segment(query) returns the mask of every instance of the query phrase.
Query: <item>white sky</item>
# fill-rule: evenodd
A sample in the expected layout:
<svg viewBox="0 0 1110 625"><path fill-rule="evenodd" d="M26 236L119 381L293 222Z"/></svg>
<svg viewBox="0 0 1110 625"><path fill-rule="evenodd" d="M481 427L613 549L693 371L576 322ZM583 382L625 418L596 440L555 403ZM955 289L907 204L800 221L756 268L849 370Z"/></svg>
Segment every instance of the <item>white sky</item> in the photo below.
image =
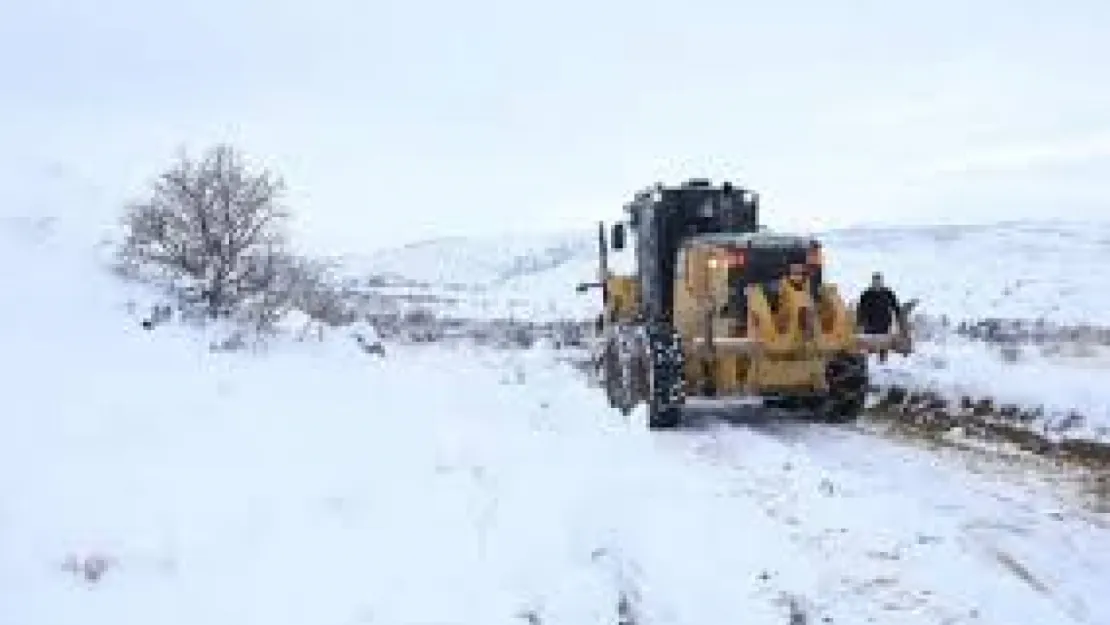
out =
<svg viewBox="0 0 1110 625"><path fill-rule="evenodd" d="M195 150L225 138L279 170L289 180L302 241L320 249L353 251L441 235L578 227L612 216L634 191L657 180L673 182L696 176L733 179L763 192L766 221L776 227L818 228L864 222L966 222L1047 216L1073 219L1110 218L1110 3L1085 0L1067 2L934 0L929 2L795 2L716 0L582 2L334 0L291 1L7 0L0 4L0 153L2 201L52 204L37 198L43 184L99 189L103 208L137 193L182 144ZM84 210L85 191L70 191L67 210Z"/></svg>

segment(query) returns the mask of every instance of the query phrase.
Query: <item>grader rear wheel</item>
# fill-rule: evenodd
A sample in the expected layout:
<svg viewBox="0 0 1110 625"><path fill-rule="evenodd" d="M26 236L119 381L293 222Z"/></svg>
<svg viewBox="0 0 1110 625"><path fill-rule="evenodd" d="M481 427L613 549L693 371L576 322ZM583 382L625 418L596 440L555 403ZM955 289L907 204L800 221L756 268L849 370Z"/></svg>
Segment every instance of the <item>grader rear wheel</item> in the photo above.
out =
<svg viewBox="0 0 1110 625"><path fill-rule="evenodd" d="M601 377L608 403L611 408L617 408L619 404L620 377L621 373L620 364L613 344L610 341L605 347L601 359Z"/></svg>
<svg viewBox="0 0 1110 625"><path fill-rule="evenodd" d="M603 381L608 402L610 407L618 409L625 417L632 413L636 401L632 395L632 388L633 380L629 379L631 372L627 371L622 356L619 345L614 341L610 341L606 347L603 356Z"/></svg>

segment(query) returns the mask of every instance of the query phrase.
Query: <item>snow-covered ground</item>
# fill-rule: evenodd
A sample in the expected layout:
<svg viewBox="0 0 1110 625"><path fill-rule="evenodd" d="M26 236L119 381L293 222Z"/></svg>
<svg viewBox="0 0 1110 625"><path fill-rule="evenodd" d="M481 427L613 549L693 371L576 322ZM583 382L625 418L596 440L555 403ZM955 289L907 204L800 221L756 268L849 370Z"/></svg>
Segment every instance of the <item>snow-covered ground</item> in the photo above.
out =
<svg viewBox="0 0 1110 625"><path fill-rule="evenodd" d="M13 296L0 311L0 344L4 345L5 408L0 421L0 622L22 625L368 623L607 623L671 624L743 623L984 623L1004 625L1110 622L1110 527L1079 504L1069 483L1034 479L1023 466L970 465L957 453L942 455L860 431L789 424L702 428L666 434L647 432L638 413L628 422L606 407L602 394L545 350L495 351L390 345L385 360L363 354L350 340L277 344L268 355L210 354L201 339L171 325L146 333L123 311L120 286L97 268L92 253L49 238L17 239L4 231L0 262L25 271L2 273L0 288Z"/></svg>

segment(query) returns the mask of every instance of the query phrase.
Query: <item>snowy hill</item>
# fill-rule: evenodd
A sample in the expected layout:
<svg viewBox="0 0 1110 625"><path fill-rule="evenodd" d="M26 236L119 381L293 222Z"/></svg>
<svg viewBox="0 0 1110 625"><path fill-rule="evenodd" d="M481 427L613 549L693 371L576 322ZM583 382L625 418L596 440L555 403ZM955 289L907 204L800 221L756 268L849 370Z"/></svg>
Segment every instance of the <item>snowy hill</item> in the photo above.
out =
<svg viewBox="0 0 1110 625"><path fill-rule="evenodd" d="M461 237L437 239L418 242L387 250L359 259L347 259L352 265L377 274L398 276L429 283L464 285L475 287L495 287L520 276L544 273L576 259L589 255L597 248L594 239L575 233L465 238Z"/></svg>
<svg viewBox="0 0 1110 625"><path fill-rule="evenodd" d="M881 270L905 298L920 298L922 312L964 320L998 317L1048 321L1068 324L1089 323L1110 325L1110 274L1099 269L1110 262L1110 223L1041 223L1019 222L992 225L845 230L826 234L834 279L849 285L860 285L873 270Z"/></svg>
<svg viewBox="0 0 1110 625"><path fill-rule="evenodd" d="M859 228L816 234L826 242L830 277L841 285L846 295L854 298L875 269L886 273L889 282L906 299L919 298L921 312L936 316L946 315L955 320L976 320L994 317L1110 325L1110 274L1099 269L1110 261L1110 223L1036 223L1022 222L974 226ZM401 275L430 284L432 290L446 283L466 285L478 293L467 301L484 303L486 313L508 314L498 305L516 300L517 313L543 318L554 316L589 317L597 309L596 294L576 295L573 286L596 277L596 234L592 231L546 235L438 240L382 251L368 257L348 260L352 272Z"/></svg>

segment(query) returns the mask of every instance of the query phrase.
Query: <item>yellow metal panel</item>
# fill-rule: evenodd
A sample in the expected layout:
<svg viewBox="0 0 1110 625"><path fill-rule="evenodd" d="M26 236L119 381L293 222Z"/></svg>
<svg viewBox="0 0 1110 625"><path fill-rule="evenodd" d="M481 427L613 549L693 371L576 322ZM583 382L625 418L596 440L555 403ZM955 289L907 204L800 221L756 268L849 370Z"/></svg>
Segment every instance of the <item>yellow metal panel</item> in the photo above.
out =
<svg viewBox="0 0 1110 625"><path fill-rule="evenodd" d="M607 282L610 300L606 308L607 316L611 319L626 321L632 319L638 307L639 289L634 277L630 276L612 275Z"/></svg>

